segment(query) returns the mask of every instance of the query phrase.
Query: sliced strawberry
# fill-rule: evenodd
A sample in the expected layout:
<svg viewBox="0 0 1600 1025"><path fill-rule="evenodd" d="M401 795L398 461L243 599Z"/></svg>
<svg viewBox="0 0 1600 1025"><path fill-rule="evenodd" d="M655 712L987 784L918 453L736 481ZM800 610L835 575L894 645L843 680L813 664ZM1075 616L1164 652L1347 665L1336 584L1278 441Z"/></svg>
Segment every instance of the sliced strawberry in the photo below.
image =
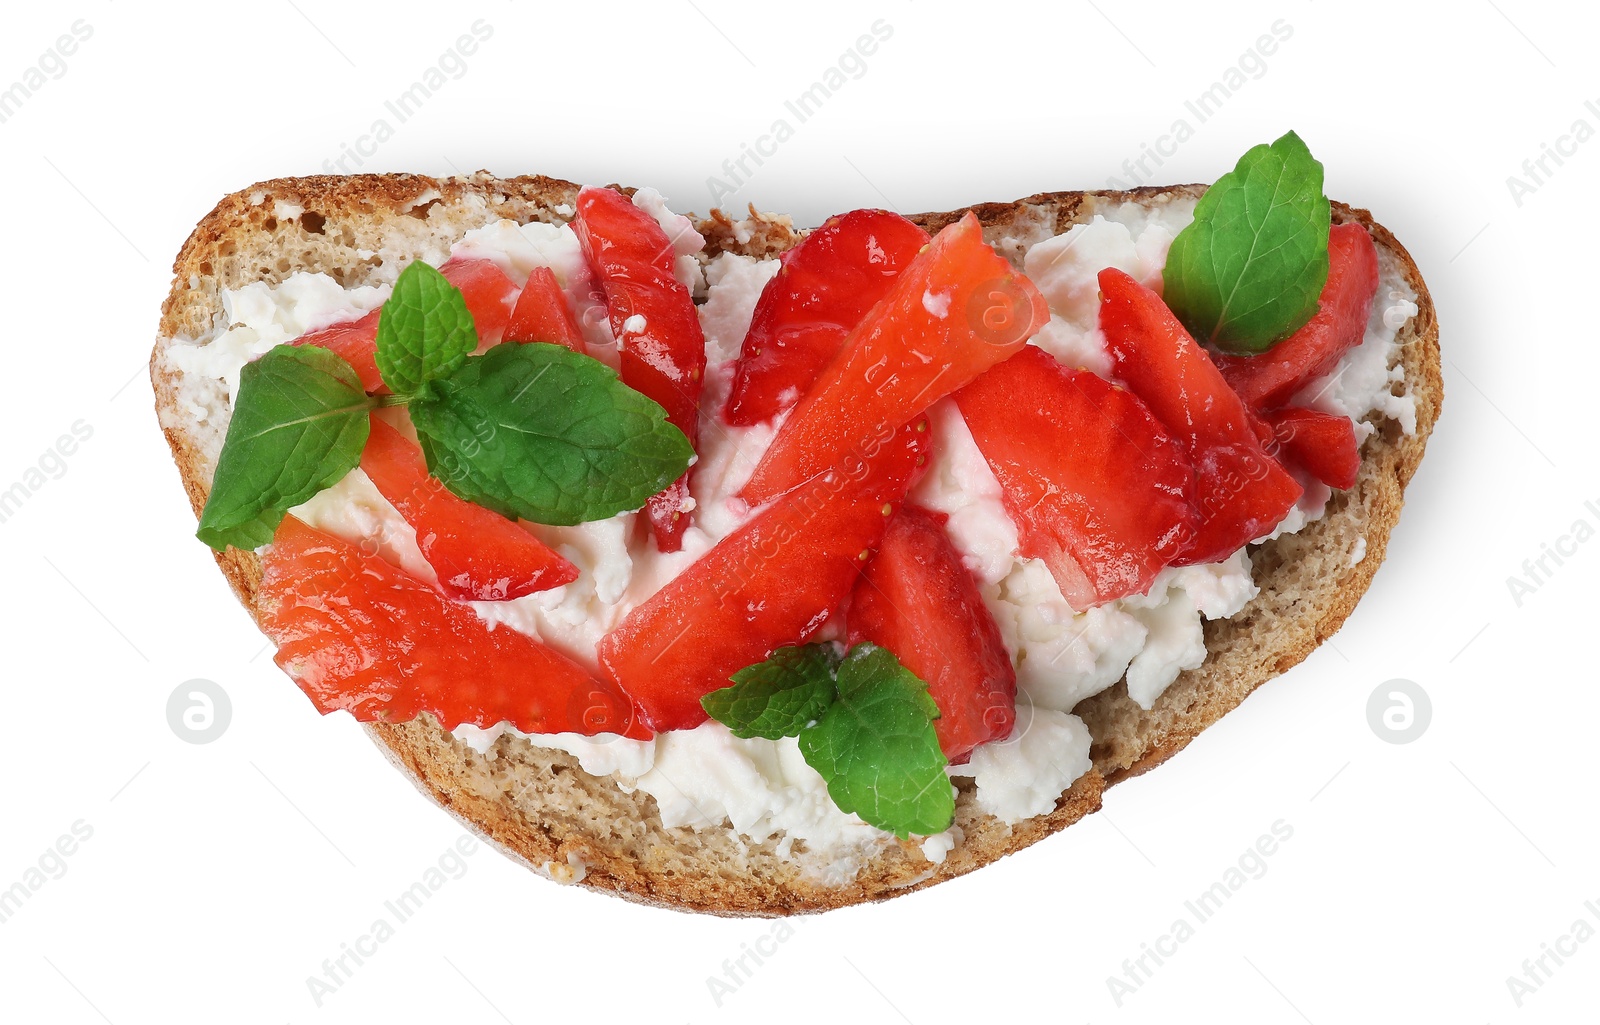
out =
<svg viewBox="0 0 1600 1025"><path fill-rule="evenodd" d="M1379 280L1377 253L1367 229L1356 222L1333 226L1329 241L1330 272L1320 297L1318 313L1294 334L1260 354L1246 356L1214 355L1228 382L1246 403L1260 409L1285 403L1304 386L1332 371L1343 354L1362 341Z"/></svg>
<svg viewBox="0 0 1600 1025"><path fill-rule="evenodd" d="M480 341L480 349L502 342L516 302L516 285L492 260L474 258L452 257L439 268L440 273L452 284L462 291L468 310L472 314Z"/></svg>
<svg viewBox="0 0 1600 1025"><path fill-rule="evenodd" d="M343 708L361 722L406 722L428 712L448 728L465 723L485 728L506 720L525 733L617 733L643 739L652 735L636 719L629 698L612 684L598 680L559 652L505 626L490 629L469 607L449 601L378 556L286 516L263 558L260 603L264 631L279 646L275 661L290 674L323 714Z"/></svg>
<svg viewBox="0 0 1600 1025"><path fill-rule="evenodd" d="M806 393L839 350L849 332L889 290L895 278L930 239L924 230L905 218L883 210L862 209L831 218L782 255L780 272L766 285L756 305L736 368L723 419L730 424L748 426L762 423L794 405Z"/></svg>
<svg viewBox="0 0 1600 1025"><path fill-rule="evenodd" d="M567 584L578 578L578 569L512 520L455 496L428 472L420 448L375 415L360 466L378 490L415 530L419 550L435 571L445 596L462 601L504 601Z"/></svg>
<svg viewBox="0 0 1600 1025"><path fill-rule="evenodd" d="M1009 736L1015 721L1016 676L998 627L980 594L976 582L945 533L945 515L906 505L894 516L876 553L866 565L852 592L847 612L850 644L869 641L893 652L902 664L926 682L941 714L934 724L944 753L951 762L964 762L976 745Z"/></svg>
<svg viewBox="0 0 1600 1025"><path fill-rule="evenodd" d="M482 345L492 345L502 340L511 314L511 304L516 292L515 284L491 261L480 259L451 258L440 269L441 274L463 292L467 307L473 317ZM290 343L296 345L314 344L329 349L351 364L368 392L387 392L375 361L376 340L380 310L373 310L358 320L338 324L304 335Z"/></svg>
<svg viewBox="0 0 1600 1025"><path fill-rule="evenodd" d="M1218 562L1246 544L1270 532L1301 496L1302 488L1264 449L1253 428L1251 411L1225 381L1220 371L1156 294L1119 269L1107 268L1098 275L1102 299L1100 321L1113 362L1113 373L1138 395L1185 449L1193 466L1199 522L1174 562L1183 565Z"/></svg>
<svg viewBox="0 0 1600 1025"><path fill-rule="evenodd" d="M693 728L707 719L699 700L711 691L727 685L732 674L767 657L776 647L803 642L815 633L847 597L863 565L926 458L928 432L924 420L871 447L864 460L850 461L782 497L727 537L633 611L598 644L601 668L637 701L643 720L658 730Z"/></svg>
<svg viewBox="0 0 1600 1025"><path fill-rule="evenodd" d="M975 440L1001 486L1002 502L1018 529L1020 554L1045 561L1069 605L1078 610L1148 589L1158 572L1171 562L1197 522L1192 503L1193 473L1182 448L1137 396L1086 371L1065 366L1038 347L1029 346L955 394L956 402Z"/></svg>
<svg viewBox="0 0 1600 1025"><path fill-rule="evenodd" d="M571 307L552 270L547 267L536 267L531 272L518 300L506 333L507 340L522 342L539 341L562 345L580 353L587 353L587 347Z"/></svg>
<svg viewBox="0 0 1600 1025"><path fill-rule="evenodd" d="M675 254L672 241L652 215L636 207L629 198L610 188L585 187L578 195L574 226L586 258L605 296L611 327L621 349L620 372L622 381L660 404L693 446L698 444L698 405L704 377L705 347L700 321L688 289L674 276ZM684 509L689 497L688 472L648 502L647 512L658 547L666 553L679 550L690 519Z"/></svg>
<svg viewBox="0 0 1600 1025"><path fill-rule="evenodd" d="M1355 486L1361 459L1353 423L1348 417L1300 407L1286 407L1263 414L1272 427L1281 457L1303 469L1313 477L1332 488L1344 490Z"/></svg>
<svg viewBox="0 0 1600 1025"><path fill-rule="evenodd" d="M367 392L387 392L375 361L377 327L381 309L370 312L357 320L341 323L306 334L293 341L292 345L316 345L330 350L350 364L355 370Z"/></svg>
<svg viewBox="0 0 1600 1025"><path fill-rule="evenodd" d="M961 387L1020 349L1031 334L1048 320L1048 307L1039 291L984 242L977 217L970 213L941 231L895 280L888 295L851 331L840 352L786 420L739 496L752 503L765 502L834 466L868 439L880 437L920 416L933 402Z"/></svg>

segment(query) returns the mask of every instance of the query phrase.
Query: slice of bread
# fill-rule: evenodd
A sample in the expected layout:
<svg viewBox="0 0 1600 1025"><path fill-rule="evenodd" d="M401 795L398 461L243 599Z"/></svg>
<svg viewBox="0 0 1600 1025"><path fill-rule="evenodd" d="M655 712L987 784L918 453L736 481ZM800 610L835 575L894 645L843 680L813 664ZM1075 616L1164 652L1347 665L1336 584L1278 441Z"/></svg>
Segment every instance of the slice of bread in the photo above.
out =
<svg viewBox="0 0 1600 1025"><path fill-rule="evenodd" d="M422 791L512 856L546 875L644 902L718 914L778 914L815 911L894 896L963 874L1027 846L1099 809L1103 788L1164 762L1266 681L1290 668L1339 628L1373 578L1439 410L1442 394L1435 310L1417 267L1392 234L1363 211L1335 203L1334 221L1357 221L1370 228L1384 265L1405 278L1415 293L1419 313L1399 332L1399 357L1416 409L1416 431L1408 436L1389 420L1366 443L1356 488L1336 494L1322 520L1259 547L1252 560L1259 594L1238 616L1204 624L1208 658L1200 668L1183 673L1147 712L1130 700L1122 683L1076 707L1092 732L1094 767L1059 797L1053 812L1009 826L977 809L969 781L961 780L955 820L963 838L938 865L927 860L917 843L886 841L852 873L808 857L802 843L782 854L778 837L754 844L728 830L664 829L652 798L583 772L574 757L503 736L489 758L470 750L429 717L405 724L368 726L371 736ZM295 271L322 271L348 287L392 281L405 261L420 257L439 262L464 231L503 218L561 223L570 216L578 185L545 177L496 178L481 174L443 180L407 175L323 176L265 182L227 197L202 220L178 256L151 364L158 413L195 512L199 514L208 492L220 427L202 424L181 404L178 375L163 355L175 339L204 339L223 319L222 292L258 281L277 283ZM1200 195L1202 185L1126 192L1058 192L973 207L992 243L1019 266L1026 243L1066 230L1111 205L1132 201L1151 207ZM699 224L708 252L774 257L803 237L786 218L752 212L738 223L719 213ZM239 598L255 616L261 567L255 554L231 549L215 557ZM957 219L965 210L913 217L931 232Z"/></svg>

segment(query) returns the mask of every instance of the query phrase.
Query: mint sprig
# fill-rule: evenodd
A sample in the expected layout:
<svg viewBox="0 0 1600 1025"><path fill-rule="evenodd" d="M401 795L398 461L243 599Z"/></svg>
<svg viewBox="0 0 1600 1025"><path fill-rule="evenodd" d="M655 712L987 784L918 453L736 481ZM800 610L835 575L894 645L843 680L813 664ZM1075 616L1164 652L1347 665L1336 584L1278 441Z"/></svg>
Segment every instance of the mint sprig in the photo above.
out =
<svg viewBox="0 0 1600 1025"><path fill-rule="evenodd" d="M739 736L797 736L802 756L823 778L837 807L901 838L939 833L950 827L954 814L954 794L933 723L940 714L924 683L887 650L865 642L851 649L841 663L827 645L781 648L765 661L735 674L733 686L710 693L701 702L707 712Z"/></svg>
<svg viewBox="0 0 1600 1025"><path fill-rule="evenodd" d="M804 759L825 778L830 796L843 811L856 813L865 821L904 838L913 833L925 835L941 832L953 822L954 795L933 723L940 713L924 682L902 666L890 651L864 643L849 652L837 676L837 698L814 725L798 734Z"/></svg>
<svg viewBox="0 0 1600 1025"><path fill-rule="evenodd" d="M397 395L413 396L426 382L452 373L480 344L475 324L462 292L433 267L419 260L408 265L398 276L392 294L380 310L376 340L376 363L385 384Z"/></svg>
<svg viewBox="0 0 1600 1025"><path fill-rule="evenodd" d="M1318 299L1329 272L1328 242L1332 208L1323 193L1323 168L1292 130L1271 144L1253 147L1198 200L1194 221L1180 232L1171 245L1164 271L1164 300L1192 334L1226 351L1242 354L1264 351L1305 324L1317 311Z"/></svg>
<svg viewBox="0 0 1600 1025"><path fill-rule="evenodd" d="M411 403L411 415L431 472L456 495L504 514L552 525L571 525L634 510L681 475L695 456L691 445L658 404L622 383L614 369L557 344L535 342L503 344L465 360L453 374L431 381Z"/></svg>
<svg viewBox="0 0 1600 1025"><path fill-rule="evenodd" d="M735 736L745 739L758 737L771 740L796 735L821 715L835 699L834 675L841 660L832 645L812 644L780 648L764 661L741 670L732 676L733 685L707 694L700 702L709 715L728 726Z"/></svg>
<svg viewBox="0 0 1600 1025"><path fill-rule="evenodd" d="M369 431L368 413L377 403L365 393L354 369L336 354L315 346L278 346L243 368L235 411L227 431L208 499L196 535L218 551L230 545L251 550L269 542L287 511L335 483L357 465Z"/></svg>

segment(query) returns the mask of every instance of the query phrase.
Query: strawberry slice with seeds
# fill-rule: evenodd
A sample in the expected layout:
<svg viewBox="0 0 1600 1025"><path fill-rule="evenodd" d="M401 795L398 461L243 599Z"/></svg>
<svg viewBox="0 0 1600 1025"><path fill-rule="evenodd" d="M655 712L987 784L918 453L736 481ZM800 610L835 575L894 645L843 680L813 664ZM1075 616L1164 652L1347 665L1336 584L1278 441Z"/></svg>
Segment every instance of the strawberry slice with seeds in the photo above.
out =
<svg viewBox="0 0 1600 1025"><path fill-rule="evenodd" d="M1246 403L1258 408L1281 405L1309 383L1331 372L1343 354L1362 341L1379 281L1377 252L1368 230L1357 222L1333 226L1329 239L1330 275L1320 296L1318 312L1294 334L1260 354L1246 356L1212 355L1228 382Z"/></svg>
<svg viewBox="0 0 1600 1025"><path fill-rule="evenodd" d="M1137 396L1086 371L1065 366L1038 347L1029 346L955 394L956 402L976 443L1000 483L1002 503L1018 529L1020 554L1044 561L1069 604L1076 610L1148 590L1157 573L1172 561L1195 528L1196 516L1192 503L1194 475L1183 448Z"/></svg>
<svg viewBox="0 0 1600 1025"><path fill-rule="evenodd" d="M752 503L765 502L833 467L872 438L881 437L918 417L934 402L961 387L1020 349L1029 336L1048 321L1048 307L1038 290L984 242L979 221L970 213L941 231L894 281L889 292L850 333L839 353L789 415L739 496Z"/></svg>
<svg viewBox="0 0 1600 1025"><path fill-rule="evenodd" d="M1273 529L1301 497L1302 488L1264 449L1252 424L1252 412L1228 384L1220 371L1157 294L1117 268L1107 268L1098 275L1102 299L1100 322L1113 363L1113 373L1137 395L1184 448L1195 472L1195 499L1200 520L1173 564L1184 565L1217 562Z"/></svg>
<svg viewBox="0 0 1600 1025"><path fill-rule="evenodd" d="M504 601L571 583L579 575L576 567L511 519L457 497L428 472L420 448L384 421L373 415L369 437L361 457L361 467L379 491L415 530L418 549L436 573L443 594L458 601Z"/></svg>
<svg viewBox="0 0 1600 1025"><path fill-rule="evenodd" d="M723 417L728 424L750 426L762 423L793 406L811 387L840 349L849 332L889 290L895 279L930 239L923 229L903 217L883 210L861 209L830 218L780 257L781 268L763 289L743 343Z"/></svg>
<svg viewBox="0 0 1600 1025"><path fill-rule="evenodd" d="M546 342L564 346L578 353L587 354L587 347L572 309L552 270L547 267L537 267L532 270L518 299L506 332L506 340L521 342Z"/></svg>
<svg viewBox="0 0 1600 1025"><path fill-rule="evenodd" d="M1344 490L1354 487L1359 473L1361 458L1353 422L1346 416L1300 407L1286 407L1264 413L1263 417L1271 425L1281 460L1299 467L1329 487Z"/></svg>
<svg viewBox="0 0 1600 1025"><path fill-rule="evenodd" d="M879 440L864 458L850 460L772 503L631 612L597 647L602 670L637 701L643 720L657 730L691 729L708 719L699 700L710 691L727 686L733 673L763 660L779 647L805 642L832 616L846 597L926 457L929 434L924 420Z"/></svg>
<svg viewBox="0 0 1600 1025"><path fill-rule="evenodd" d="M977 583L946 534L945 515L906 505L894 516L876 553L865 567L852 592L846 615L851 645L867 640L894 653L902 664L925 682L941 713L934 724L944 754L953 763L964 762L976 745L1009 736L1015 721L1016 674L997 625L978 590Z"/></svg>
<svg viewBox="0 0 1600 1025"><path fill-rule="evenodd" d="M620 374L622 381L660 404L693 446L698 446L698 408L705 370L705 343L699 319L688 289L674 276L675 247L659 223L624 195L610 188L585 187L578 195L573 225L587 260L604 295L612 330L620 348ZM647 513L657 545L664 552L678 551L689 522L689 471L648 502Z"/></svg>
<svg viewBox="0 0 1600 1025"><path fill-rule="evenodd" d="M463 723L485 728L506 720L523 733L616 733L645 740L652 734L637 722L629 696L611 684L597 679L561 653L505 626L490 629L468 606L452 602L376 555L287 516L263 556L260 600L262 628L279 647L274 661L294 678L322 714L345 709L361 722L401 723L429 713L448 729Z"/></svg>

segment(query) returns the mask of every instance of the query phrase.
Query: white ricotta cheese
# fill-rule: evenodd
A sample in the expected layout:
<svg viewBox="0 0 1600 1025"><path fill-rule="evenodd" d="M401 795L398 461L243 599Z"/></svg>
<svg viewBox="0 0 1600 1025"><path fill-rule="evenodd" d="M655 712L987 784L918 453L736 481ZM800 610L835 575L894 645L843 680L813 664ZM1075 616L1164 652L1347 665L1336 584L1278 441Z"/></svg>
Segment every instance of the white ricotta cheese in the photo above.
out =
<svg viewBox="0 0 1600 1025"><path fill-rule="evenodd" d="M726 822L739 834L757 842L782 834L778 850L786 854L797 839L822 856L846 879L854 876L858 859L877 845L886 835L853 815L841 811L828 795L824 779L804 761L795 737L776 741L739 739L714 720L692 730L670 732L656 737L654 763L647 773L620 781L626 787L641 790L655 798L664 825L717 830Z"/></svg>
<svg viewBox="0 0 1600 1025"><path fill-rule="evenodd" d="M1096 214L1090 220L1028 248L1024 260L1024 271L1045 297L1052 312L1081 330L1093 330L1098 326L1099 302L1098 274L1103 269L1113 267L1123 270L1147 286L1159 290L1167 250L1175 233L1160 222L1151 222L1137 240L1127 225Z"/></svg>
<svg viewBox="0 0 1600 1025"><path fill-rule="evenodd" d="M716 256L708 264L705 271L708 288L707 301L698 308L706 341L708 366L719 366L738 357L745 337L749 330L753 312L762 290L780 269L780 262L774 259L760 260L736 254L723 253Z"/></svg>
<svg viewBox="0 0 1600 1025"><path fill-rule="evenodd" d="M671 211L661 193L651 187L636 190L633 199L634 205L648 213L659 223L673 246L675 254L674 274L694 295L704 291L705 283L697 256L704 249L705 241L688 217Z"/></svg>
<svg viewBox="0 0 1600 1025"><path fill-rule="evenodd" d="M1052 811L1060 794L1091 767L1089 730L1077 716L1058 711L1033 707L1024 701L1018 701L1016 726L1010 739L978 746L966 765L949 767L950 776L971 776L976 784L976 802L980 809L1006 822L1015 822Z"/></svg>
<svg viewBox="0 0 1600 1025"><path fill-rule="evenodd" d="M186 378L221 380L225 383L229 406L237 395L239 375L244 365L275 346L330 325L357 319L380 306L388 297L390 288L367 286L346 290L327 274L294 273L274 287L258 282L236 290L224 290L221 295L225 325L217 335L201 344L177 343L167 350L168 359Z"/></svg>
<svg viewBox="0 0 1600 1025"><path fill-rule="evenodd" d="M1048 321L1029 342L1045 351L1065 365L1088 370L1107 380L1112 378L1112 362L1103 332L1097 326L1086 329L1053 313Z"/></svg>
<svg viewBox="0 0 1600 1025"><path fill-rule="evenodd" d="M563 288L575 292L588 285L591 276L577 236L569 225L557 225L534 221L523 225L506 218L484 227L468 231L452 248L452 256L492 260L519 286L525 283L531 271L539 267L549 267Z"/></svg>

